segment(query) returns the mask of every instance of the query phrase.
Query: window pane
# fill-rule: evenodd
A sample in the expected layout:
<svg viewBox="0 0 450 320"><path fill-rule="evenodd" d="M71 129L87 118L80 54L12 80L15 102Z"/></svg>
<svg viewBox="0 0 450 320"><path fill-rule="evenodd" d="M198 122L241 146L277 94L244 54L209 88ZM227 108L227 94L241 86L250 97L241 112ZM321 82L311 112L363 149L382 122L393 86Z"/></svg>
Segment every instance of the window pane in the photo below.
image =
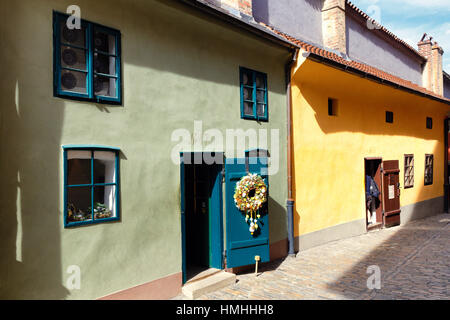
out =
<svg viewBox="0 0 450 320"><path fill-rule="evenodd" d="M61 46L61 63L62 67L66 67L78 69L87 71L86 66L86 51L84 50L71 48L66 46Z"/></svg>
<svg viewBox="0 0 450 320"><path fill-rule="evenodd" d="M251 73L246 71L243 71L242 74L242 82L244 85L253 86L253 78Z"/></svg>
<svg viewBox="0 0 450 320"><path fill-rule="evenodd" d="M253 110L253 103L245 102L244 103L244 114L247 115L253 116L254 115Z"/></svg>
<svg viewBox="0 0 450 320"><path fill-rule="evenodd" d="M98 95L112 97L116 97L116 79L102 76L94 75L94 91L95 95Z"/></svg>
<svg viewBox="0 0 450 320"><path fill-rule="evenodd" d="M262 75L256 75L256 87L259 88L264 89L265 87L265 83L264 76Z"/></svg>
<svg viewBox="0 0 450 320"><path fill-rule="evenodd" d="M116 179L115 178L115 153L107 151L94 151L94 183L115 183Z"/></svg>
<svg viewBox="0 0 450 320"><path fill-rule="evenodd" d="M61 86L62 90L75 92L78 93L87 93L86 80L86 73L80 72L70 71L66 70L62 70L61 73Z"/></svg>
<svg viewBox="0 0 450 320"><path fill-rule="evenodd" d="M62 18L61 17L60 26L60 41L63 43L74 45L80 47L86 48L85 35L85 30L84 25L83 27L82 25L80 29L68 29L66 23L66 19Z"/></svg>
<svg viewBox="0 0 450 320"><path fill-rule="evenodd" d="M253 89L249 88L245 88L244 86L243 91L243 96L244 100L249 100L253 101Z"/></svg>
<svg viewBox="0 0 450 320"><path fill-rule="evenodd" d="M91 151L83 151L69 150L67 154L68 162L67 173L68 185L91 184Z"/></svg>
<svg viewBox="0 0 450 320"><path fill-rule="evenodd" d="M116 45L115 36L112 35L98 30L95 30L94 37L94 48L97 50L111 54L116 54Z"/></svg>
<svg viewBox="0 0 450 320"><path fill-rule="evenodd" d="M112 75L116 75L116 62L115 57L110 56L97 53L94 53L94 71L98 73L108 74Z"/></svg>
<svg viewBox="0 0 450 320"><path fill-rule="evenodd" d="M263 104L257 104L257 115L260 117L264 117L265 115L265 105Z"/></svg>
<svg viewBox="0 0 450 320"><path fill-rule="evenodd" d="M260 103L265 103L265 91L259 90L257 90L257 102Z"/></svg>
<svg viewBox="0 0 450 320"><path fill-rule="evenodd" d="M116 188L113 184L112 186L98 186L94 187L94 219L101 219L114 217L116 216L115 209L116 194L115 193Z"/></svg>
<svg viewBox="0 0 450 320"><path fill-rule="evenodd" d="M91 187L69 187L67 193L68 198L67 217L67 222L83 221L92 220L91 205Z"/></svg>

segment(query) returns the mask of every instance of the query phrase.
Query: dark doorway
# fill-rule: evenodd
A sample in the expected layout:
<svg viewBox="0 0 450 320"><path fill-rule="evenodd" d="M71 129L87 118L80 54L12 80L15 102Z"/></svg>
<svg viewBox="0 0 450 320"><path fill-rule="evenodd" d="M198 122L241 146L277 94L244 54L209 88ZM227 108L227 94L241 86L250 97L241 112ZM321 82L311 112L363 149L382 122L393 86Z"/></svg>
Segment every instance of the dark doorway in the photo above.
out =
<svg viewBox="0 0 450 320"><path fill-rule="evenodd" d="M449 126L450 119L446 118L444 121L444 148L445 146L444 153L444 157L445 161L444 166L444 212L449 213L450 201L450 150L449 146L450 134L450 124Z"/></svg>
<svg viewBox="0 0 450 320"><path fill-rule="evenodd" d="M367 230L373 230L371 229L381 228L383 225L383 213L382 192L383 194L382 185L382 158L365 158L365 202L366 220ZM370 188L371 184L371 180L376 185Z"/></svg>
<svg viewBox="0 0 450 320"><path fill-rule="evenodd" d="M201 156L195 158L194 164L184 163L184 196L185 208L184 212L185 216L183 232L185 253L184 252L185 276L186 281L212 267L217 268L221 268L222 226L221 176L222 168L222 164L206 164Z"/></svg>

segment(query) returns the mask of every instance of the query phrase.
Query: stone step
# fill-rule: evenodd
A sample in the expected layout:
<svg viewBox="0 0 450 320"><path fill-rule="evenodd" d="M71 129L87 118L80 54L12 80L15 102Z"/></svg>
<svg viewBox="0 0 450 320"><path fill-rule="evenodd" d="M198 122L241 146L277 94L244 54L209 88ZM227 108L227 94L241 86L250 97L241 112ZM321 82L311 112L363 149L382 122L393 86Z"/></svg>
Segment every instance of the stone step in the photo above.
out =
<svg viewBox="0 0 450 320"><path fill-rule="evenodd" d="M207 269L202 271L195 274L196 275L192 277L185 283L187 284L200 280L201 280L212 275L223 271L223 270L215 268L209 268Z"/></svg>
<svg viewBox="0 0 450 320"><path fill-rule="evenodd" d="M187 297L191 299L196 299L202 295L218 290L233 284L236 282L236 274L222 271L221 272L215 273L209 276L199 280L185 284L182 289L182 293Z"/></svg>

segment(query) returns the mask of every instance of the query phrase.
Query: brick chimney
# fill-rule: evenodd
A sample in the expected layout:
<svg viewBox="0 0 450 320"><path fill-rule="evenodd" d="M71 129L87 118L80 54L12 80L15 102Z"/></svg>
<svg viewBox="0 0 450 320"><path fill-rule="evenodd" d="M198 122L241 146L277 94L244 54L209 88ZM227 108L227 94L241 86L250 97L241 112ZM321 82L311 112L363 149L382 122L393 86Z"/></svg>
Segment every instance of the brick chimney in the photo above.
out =
<svg viewBox="0 0 450 320"><path fill-rule="evenodd" d="M322 11L322 25L323 43L325 47L335 50L345 54L347 53L346 42L346 27L345 4L345 0L325 0L323 4Z"/></svg>
<svg viewBox="0 0 450 320"><path fill-rule="evenodd" d="M238 10L239 12L244 14L248 16L252 16L252 0L221 0L222 8L225 4L225 6Z"/></svg>
<svg viewBox="0 0 450 320"><path fill-rule="evenodd" d="M439 46L437 42L435 42L432 47L432 63L433 67L432 80L434 92L442 96L443 96L444 91L443 84L443 55L444 51L443 51L442 47Z"/></svg>
<svg viewBox="0 0 450 320"><path fill-rule="evenodd" d="M432 42L432 37L427 38L425 33L418 45L419 52L427 59L423 69L423 86L427 89L439 95L443 95L443 61L442 57L444 52L437 42Z"/></svg>

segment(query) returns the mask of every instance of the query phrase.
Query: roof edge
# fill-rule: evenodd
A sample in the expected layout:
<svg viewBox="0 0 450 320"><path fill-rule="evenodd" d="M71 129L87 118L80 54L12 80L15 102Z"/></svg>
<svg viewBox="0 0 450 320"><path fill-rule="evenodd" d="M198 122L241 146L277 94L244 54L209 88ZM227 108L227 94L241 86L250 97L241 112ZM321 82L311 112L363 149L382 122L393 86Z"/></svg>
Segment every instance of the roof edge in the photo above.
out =
<svg viewBox="0 0 450 320"><path fill-rule="evenodd" d="M367 21L371 22L378 27L377 29L379 30L389 37L393 40L402 45L416 56L424 62L428 59L422 55L419 51L403 40L397 36L385 27L383 26L377 21L372 18L367 14L350 1L346 0L346 3L353 11L354 12Z"/></svg>
<svg viewBox="0 0 450 320"><path fill-rule="evenodd" d="M293 49L304 49L310 53L308 58L337 67L342 70L361 75L365 78L373 80L382 84L389 85L398 89L450 105L450 99L438 96L417 85L421 90L403 85L341 62L337 61L327 56L335 55L347 62L353 62L353 60L347 60L349 57L343 57L327 49L325 49L288 35L271 26L255 22L250 19L244 19L228 12L222 8L214 5L205 0L177 0L180 2L200 10L208 14L216 17L223 21L242 28L255 35L263 38L286 48ZM384 28L384 32L388 33L392 37L396 37L397 41L401 42L420 57L426 60L423 56L406 43ZM326 57L311 51L315 47L328 53ZM397 78L399 78L383 71L384 74ZM359 9L358 10L370 19L372 19ZM377 69L369 65L363 64L374 69ZM351 1L346 0L346 2L351 4ZM400 80L407 81L407 80L400 78Z"/></svg>
<svg viewBox="0 0 450 320"><path fill-rule="evenodd" d="M450 74L446 73L448 72L443 71L444 78L447 78L445 79L450 80Z"/></svg>
<svg viewBox="0 0 450 320"><path fill-rule="evenodd" d="M340 63L336 61L315 53L309 51L308 59L334 67L343 71L355 74L367 79L377 82L381 84L387 85L400 90L423 97L431 99L445 104L450 105L450 99L443 97L438 97L438 96L422 92L414 89L380 77L354 67Z"/></svg>
<svg viewBox="0 0 450 320"><path fill-rule="evenodd" d="M257 22L252 22L252 19L248 19L251 17L245 16L248 18L245 19L241 16L234 15L222 8L214 5L204 0L177 0L184 4L195 8L203 12L213 16L224 22L229 23L235 26L242 28L255 35L263 38L281 46L291 49L294 49L298 47L297 45L289 41L283 37L258 24Z"/></svg>

